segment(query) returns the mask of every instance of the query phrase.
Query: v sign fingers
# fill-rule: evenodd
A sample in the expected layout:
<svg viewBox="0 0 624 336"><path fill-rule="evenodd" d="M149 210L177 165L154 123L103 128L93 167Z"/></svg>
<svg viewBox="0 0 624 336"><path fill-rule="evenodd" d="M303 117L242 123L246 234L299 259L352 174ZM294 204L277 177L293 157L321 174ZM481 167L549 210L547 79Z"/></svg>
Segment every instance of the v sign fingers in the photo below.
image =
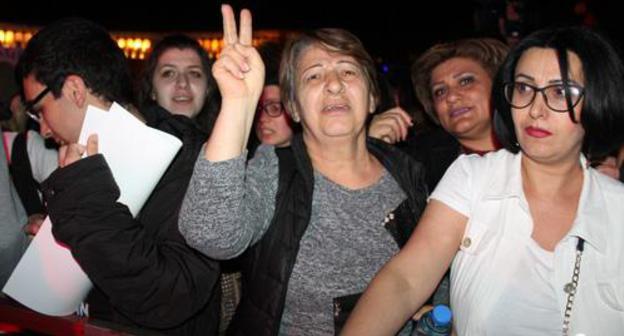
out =
<svg viewBox="0 0 624 336"><path fill-rule="evenodd" d="M212 73L217 83L222 98L220 112L208 142L205 149L205 158L211 161L218 161L230 159L241 154L246 145L249 134L253 124L257 103L263 88L265 69L261 58L256 49L252 46L253 36L251 11L242 10L240 16L240 29L238 37L236 30L236 20L232 8L228 5L222 5L224 37L225 45L219 57L212 67Z"/></svg>
<svg viewBox="0 0 624 336"><path fill-rule="evenodd" d="M238 41L238 35L237 31L236 22L233 10L231 6L224 3L221 7L222 16L223 18L223 22L224 44L227 46L236 44Z"/></svg>
<svg viewBox="0 0 624 336"><path fill-rule="evenodd" d="M251 12L246 9L242 9L240 17L240 28L239 43L245 46L252 46L252 19Z"/></svg>
<svg viewBox="0 0 624 336"><path fill-rule="evenodd" d="M212 73L219 87L223 102L233 99L239 101L245 101L245 107L255 114L255 107L264 83L264 66L259 55L252 45L253 36L251 11L245 9L240 12L240 35L237 37L236 19L231 5L223 4L222 9L225 46L218 59L213 66Z"/></svg>
<svg viewBox="0 0 624 336"><path fill-rule="evenodd" d="M251 12L246 9L242 9L240 16L240 36L237 32L236 21L232 6L223 3L221 9L223 20L224 44L227 45L241 44L247 46L252 46L252 19Z"/></svg>

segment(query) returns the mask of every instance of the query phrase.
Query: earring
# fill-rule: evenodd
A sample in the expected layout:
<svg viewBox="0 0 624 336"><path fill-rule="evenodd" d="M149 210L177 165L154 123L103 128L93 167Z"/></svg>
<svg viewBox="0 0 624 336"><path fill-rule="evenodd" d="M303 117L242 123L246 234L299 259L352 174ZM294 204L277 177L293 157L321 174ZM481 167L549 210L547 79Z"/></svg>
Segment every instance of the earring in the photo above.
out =
<svg viewBox="0 0 624 336"><path fill-rule="evenodd" d="M298 114L294 112L292 112L291 115L291 117L293 121L298 123L300 122L300 118Z"/></svg>
<svg viewBox="0 0 624 336"><path fill-rule="evenodd" d="M150 97L151 95L151 99L155 101L156 99L156 95L154 91L152 91Z"/></svg>

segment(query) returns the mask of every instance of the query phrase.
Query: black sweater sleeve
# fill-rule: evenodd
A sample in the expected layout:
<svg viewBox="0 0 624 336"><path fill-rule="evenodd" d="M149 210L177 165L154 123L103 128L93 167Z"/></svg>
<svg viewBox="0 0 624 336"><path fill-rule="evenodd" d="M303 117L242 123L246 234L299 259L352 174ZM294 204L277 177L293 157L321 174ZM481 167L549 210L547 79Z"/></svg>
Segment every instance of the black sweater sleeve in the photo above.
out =
<svg viewBox="0 0 624 336"><path fill-rule="evenodd" d="M56 239L70 248L73 256L95 285L105 293L115 309L137 324L151 328L167 328L179 325L202 309L212 299L218 285L219 273L218 263L202 255L187 245L177 229L177 210L170 211L172 216L147 216L151 219L160 218L154 222L146 223L134 219L126 206L117 202L120 191L106 162L102 155L94 155L80 160L56 171L43 183L43 187L53 225L52 232ZM159 201L162 205L170 195L159 195L160 201L153 193L148 202ZM179 207L174 200L170 207Z"/></svg>

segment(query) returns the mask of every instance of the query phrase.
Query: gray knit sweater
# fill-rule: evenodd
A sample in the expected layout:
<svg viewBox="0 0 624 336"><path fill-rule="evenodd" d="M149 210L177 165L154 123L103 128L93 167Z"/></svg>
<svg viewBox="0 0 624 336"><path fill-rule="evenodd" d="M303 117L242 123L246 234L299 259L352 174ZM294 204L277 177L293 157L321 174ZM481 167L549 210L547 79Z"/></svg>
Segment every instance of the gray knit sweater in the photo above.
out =
<svg viewBox="0 0 624 336"><path fill-rule="evenodd" d="M363 291L376 273L398 250L397 244L383 226L384 217L400 204L406 197L392 177L386 172L375 184L361 189L353 190L340 186L315 171L311 221L302 238L299 251L289 282L280 330L281 335L333 335L333 298L356 293ZM272 147L261 146L245 169L245 153L234 159L213 164L202 158L198 160L180 215L180 229L190 245L215 258L229 258L239 255L249 246L259 240L267 228L273 216L278 177L278 160Z"/></svg>

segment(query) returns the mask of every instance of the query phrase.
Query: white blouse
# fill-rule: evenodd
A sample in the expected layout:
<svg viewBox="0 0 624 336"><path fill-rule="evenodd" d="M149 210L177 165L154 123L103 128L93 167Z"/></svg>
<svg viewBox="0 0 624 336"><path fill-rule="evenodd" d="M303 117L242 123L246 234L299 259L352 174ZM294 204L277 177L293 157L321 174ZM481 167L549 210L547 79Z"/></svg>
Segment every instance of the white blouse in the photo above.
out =
<svg viewBox="0 0 624 336"><path fill-rule="evenodd" d="M584 179L578 211L571 230L558 244L553 252L543 250L531 237L533 224L528 205L522 187L520 165L522 154L512 154L504 149L481 157L476 155L460 156L449 169L431 196L469 218L460 249L451 266L451 302L454 318L454 326L459 335L561 335L567 295L562 288L571 280L574 267L577 241L580 236L586 241L581 263L578 289L572 311L570 335L622 335L624 331L624 185L590 168L584 168ZM586 160L581 156L581 166L586 167Z"/></svg>

